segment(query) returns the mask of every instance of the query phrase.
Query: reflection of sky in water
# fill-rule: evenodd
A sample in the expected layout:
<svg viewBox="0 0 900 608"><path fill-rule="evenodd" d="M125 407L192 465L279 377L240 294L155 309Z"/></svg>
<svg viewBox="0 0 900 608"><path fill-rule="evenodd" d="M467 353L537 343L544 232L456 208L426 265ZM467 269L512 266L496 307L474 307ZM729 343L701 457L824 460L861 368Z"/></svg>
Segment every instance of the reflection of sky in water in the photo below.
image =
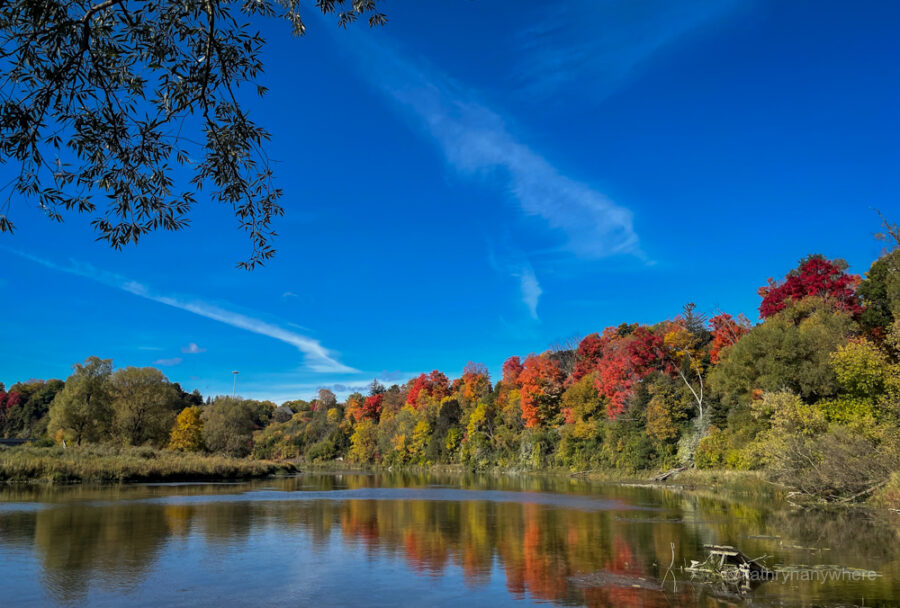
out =
<svg viewBox="0 0 900 608"><path fill-rule="evenodd" d="M900 593L900 560L895 527L852 513L798 513L778 508L771 496L743 496L739 503L713 493L687 496L661 490L530 479L460 480L460 487L444 479L322 475L242 485L154 485L48 490L0 489L0 571L5 576L2 605L141 606L208 606L218 608L255 605L312 606L458 606L552 604L602 606L660 606L699 605L707 591L680 585L677 594L652 589L671 560L671 542L676 544L676 565L699 557L704 543L735 544L751 555L773 554L773 563L834 563L877 570L884 575L874 583L765 585L752 592L755 604L765 606L835 602L892 605ZM574 581L591 572L617 584L585 589Z"/></svg>

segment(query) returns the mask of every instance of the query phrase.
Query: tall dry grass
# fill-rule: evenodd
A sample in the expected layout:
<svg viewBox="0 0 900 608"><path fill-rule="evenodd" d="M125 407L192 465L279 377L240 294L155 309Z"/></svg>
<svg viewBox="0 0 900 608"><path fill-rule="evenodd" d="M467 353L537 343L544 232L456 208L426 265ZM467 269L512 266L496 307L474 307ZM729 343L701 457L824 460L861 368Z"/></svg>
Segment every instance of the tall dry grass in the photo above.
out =
<svg viewBox="0 0 900 608"><path fill-rule="evenodd" d="M0 481L67 483L84 482L107 483L143 481L184 481L252 478L296 471L292 464L199 454L183 453L142 447L122 448L95 445L69 448L55 447L46 448L23 446L11 448L0 448Z"/></svg>

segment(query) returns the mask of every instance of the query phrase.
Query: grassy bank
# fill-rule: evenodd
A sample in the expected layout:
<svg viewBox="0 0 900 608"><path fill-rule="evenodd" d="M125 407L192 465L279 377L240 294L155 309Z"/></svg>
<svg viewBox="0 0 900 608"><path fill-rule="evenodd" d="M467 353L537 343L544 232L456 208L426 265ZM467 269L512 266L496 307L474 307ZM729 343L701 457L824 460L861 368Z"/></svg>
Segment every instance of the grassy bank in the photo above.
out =
<svg viewBox="0 0 900 608"><path fill-rule="evenodd" d="M303 469L307 471L330 472L365 472L378 473L391 472L415 474L435 474L458 475L474 473L489 476L513 476L517 475L581 479L604 483L672 488L677 489L698 489L723 490L739 493L763 487L770 491L777 485L770 481L765 473L760 471L710 470L689 469L675 474L662 481L657 479L664 470L651 470L637 473L613 469L598 469L586 471L573 471L563 468L552 468L538 469L518 467L490 467L474 470L463 465L453 464L423 465L398 465L388 466L366 463L362 464L339 461L303 463Z"/></svg>
<svg viewBox="0 0 900 608"><path fill-rule="evenodd" d="M0 448L0 482L76 483L81 482L108 483L144 481L185 481L243 479L263 477L278 473L289 473L297 471L292 464L176 452L146 448L114 448L102 446L87 446L64 449L59 447L46 448L30 447Z"/></svg>

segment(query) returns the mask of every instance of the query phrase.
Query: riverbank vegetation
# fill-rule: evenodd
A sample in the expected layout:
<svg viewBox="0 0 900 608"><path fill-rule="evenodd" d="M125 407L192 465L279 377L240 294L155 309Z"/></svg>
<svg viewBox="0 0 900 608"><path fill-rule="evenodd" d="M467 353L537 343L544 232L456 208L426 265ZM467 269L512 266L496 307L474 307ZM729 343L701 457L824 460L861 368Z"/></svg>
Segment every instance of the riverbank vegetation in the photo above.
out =
<svg viewBox="0 0 900 608"><path fill-rule="evenodd" d="M257 478L279 473L294 473L295 467L290 464L194 453L188 454L145 447L126 448L105 446L83 446L69 449L58 447L37 448L33 447L0 448L0 480L13 482L32 481L59 483L90 482L98 483L140 481L190 481Z"/></svg>
<svg viewBox="0 0 900 608"><path fill-rule="evenodd" d="M237 458L315 462L343 461L389 466L454 464L477 470L498 467L525 470L613 471L633 475L679 467L758 471L802 494L833 501L859 500L877 494L884 504L895 504L900 463L900 231L896 225L884 223L888 247L863 276L849 273L847 263L815 254L805 258L782 279L760 287L759 322L721 311L702 314L694 304L686 304L678 314L654 324L623 323L538 354L509 357L495 382L484 365L469 363L455 380L436 370L388 387L374 380L365 394L356 392L340 400L332 391L322 388L314 399L275 403L186 392L152 368L113 369L112 361L90 357L65 381L28 381L0 391L0 430L6 436L35 438L48 445L144 446L186 453L212 453Z"/></svg>

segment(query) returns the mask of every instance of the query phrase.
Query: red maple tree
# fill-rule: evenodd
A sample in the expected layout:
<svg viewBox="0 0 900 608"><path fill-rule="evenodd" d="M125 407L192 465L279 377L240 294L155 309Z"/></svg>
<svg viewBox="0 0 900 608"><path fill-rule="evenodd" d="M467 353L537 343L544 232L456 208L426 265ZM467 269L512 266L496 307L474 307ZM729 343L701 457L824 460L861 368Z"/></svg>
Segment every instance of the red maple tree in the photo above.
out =
<svg viewBox="0 0 900 608"><path fill-rule="evenodd" d="M576 382L596 368L598 362L602 355L605 342L596 332L587 336L580 342L576 352L576 360L574 368L569 380L570 384Z"/></svg>
<svg viewBox="0 0 900 608"><path fill-rule="evenodd" d="M408 390L406 402L411 406L418 409L422 405L419 399L420 395L427 395L435 399L439 400L450 394L450 382L446 375L437 370L433 370L430 374L422 374L413 381Z"/></svg>
<svg viewBox="0 0 900 608"><path fill-rule="evenodd" d="M639 382L653 371L672 372L673 364L668 355L663 335L646 327L640 326L623 332L623 328L607 328L600 339L605 341L602 354L596 365L595 387L599 395L607 399L607 414L610 419L614 419L624 412Z"/></svg>
<svg viewBox="0 0 900 608"><path fill-rule="evenodd" d="M801 260L797 268L789 272L784 281L779 284L770 278L766 286L761 287L758 292L763 299L759 308L761 318L767 318L786 308L789 302L812 296L822 297L831 302L838 309L858 316L863 310L856 289L862 279L858 276L845 273L847 266L843 260L830 261L820 254L815 254Z"/></svg>
<svg viewBox="0 0 900 608"><path fill-rule="evenodd" d="M519 376L524 369L519 356L512 356L505 361L502 367L502 382L509 385L513 385L517 384Z"/></svg>

